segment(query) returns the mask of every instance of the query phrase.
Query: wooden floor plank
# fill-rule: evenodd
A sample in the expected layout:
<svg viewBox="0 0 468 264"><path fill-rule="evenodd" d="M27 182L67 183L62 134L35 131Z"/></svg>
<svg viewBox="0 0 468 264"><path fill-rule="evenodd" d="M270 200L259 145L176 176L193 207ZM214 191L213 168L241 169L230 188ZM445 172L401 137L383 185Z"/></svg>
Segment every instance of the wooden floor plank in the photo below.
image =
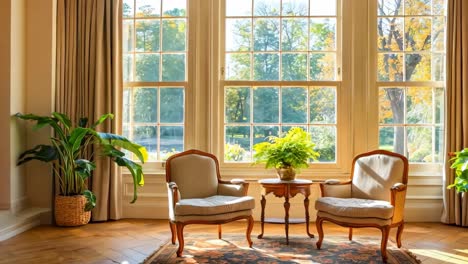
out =
<svg viewBox="0 0 468 264"><path fill-rule="evenodd" d="M140 263L162 245L171 238L167 220L150 220L126 219L124 220L89 224L85 226L68 228L51 226L39 226L0 243L0 264L7 263L21 264L25 263L94 263L98 264L117 263ZM416 254L423 264L442 263L468 263L468 229L437 223L406 223L402 239L403 246ZM246 226L245 220L223 225L223 234L236 233L244 233ZM212 226L200 225L190 225L185 228L185 232L198 233L213 232L213 238L217 238L217 229ZM325 238L324 243L326 243L326 235L340 235L347 236L347 229L326 222L324 226ZM278 224L265 224L265 236L284 234L284 225ZM354 230L354 237L361 235L381 236L380 230L369 228ZM292 224L290 228L290 234L305 234L305 224ZM251 236L257 236L260 231L260 223L256 223ZM312 233L316 234L315 223L311 222L310 227ZM395 240L395 230L391 231L390 239Z"/></svg>

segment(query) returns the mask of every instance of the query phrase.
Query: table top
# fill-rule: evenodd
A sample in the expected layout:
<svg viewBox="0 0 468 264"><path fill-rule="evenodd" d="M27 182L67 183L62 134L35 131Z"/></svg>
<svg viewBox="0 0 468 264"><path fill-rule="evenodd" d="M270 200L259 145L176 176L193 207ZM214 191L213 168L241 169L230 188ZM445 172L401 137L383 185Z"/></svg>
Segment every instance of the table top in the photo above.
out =
<svg viewBox="0 0 468 264"><path fill-rule="evenodd" d="M277 178L273 178L269 179L262 179L258 181L261 184L312 184L312 180L298 179L288 181L284 181Z"/></svg>

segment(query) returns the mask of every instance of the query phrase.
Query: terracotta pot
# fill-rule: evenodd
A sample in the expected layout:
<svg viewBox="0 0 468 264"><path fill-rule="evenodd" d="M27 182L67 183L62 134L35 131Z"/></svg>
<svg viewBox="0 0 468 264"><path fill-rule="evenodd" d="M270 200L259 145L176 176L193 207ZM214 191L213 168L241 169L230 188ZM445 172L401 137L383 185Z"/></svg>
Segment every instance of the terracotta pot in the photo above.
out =
<svg viewBox="0 0 468 264"><path fill-rule="evenodd" d="M55 197L55 217L56 225L61 226L78 226L87 224L90 221L91 213L90 211L84 211L85 205L87 201L86 197L82 195L68 196L63 196L59 195Z"/></svg>
<svg viewBox="0 0 468 264"><path fill-rule="evenodd" d="M277 170L277 174L280 180L287 181L294 180L296 175L294 168L290 167L286 167L288 168L278 168Z"/></svg>

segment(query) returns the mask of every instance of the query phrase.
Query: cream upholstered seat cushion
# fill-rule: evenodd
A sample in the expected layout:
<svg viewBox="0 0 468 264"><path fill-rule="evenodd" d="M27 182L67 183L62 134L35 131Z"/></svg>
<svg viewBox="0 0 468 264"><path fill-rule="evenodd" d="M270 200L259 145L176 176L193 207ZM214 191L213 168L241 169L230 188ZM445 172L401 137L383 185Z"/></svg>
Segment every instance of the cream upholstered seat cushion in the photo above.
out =
<svg viewBox="0 0 468 264"><path fill-rule="evenodd" d="M201 198L183 199L176 203L175 208L175 216L192 215L212 215L223 214L252 209L254 209L255 205L255 201L253 197L247 196L238 197L234 196L229 196L216 195L205 198Z"/></svg>
<svg viewBox="0 0 468 264"><path fill-rule="evenodd" d="M394 208L389 202L380 200L373 200L354 198L345 198L327 197L323 197L316 200L315 208L319 211L326 212L333 215L337 216L355 218L370 218L389 219L393 216Z"/></svg>

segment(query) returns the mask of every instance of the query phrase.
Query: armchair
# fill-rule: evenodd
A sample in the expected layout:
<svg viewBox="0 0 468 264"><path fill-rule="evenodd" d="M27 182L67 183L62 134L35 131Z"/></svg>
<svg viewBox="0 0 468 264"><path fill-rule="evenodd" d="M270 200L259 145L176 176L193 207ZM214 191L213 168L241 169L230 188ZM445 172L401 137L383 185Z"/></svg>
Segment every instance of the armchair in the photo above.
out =
<svg viewBox="0 0 468 264"><path fill-rule="evenodd" d="M352 240L352 228L375 227L382 231L381 247L382 261L387 262L387 254L386 250L389 233L391 228L398 227L396 236L397 246L401 248L401 237L404 226L403 214L406 195L408 176L408 162L405 156L384 150L375 150L355 157L353 161L351 179L347 181L328 180L320 185L322 197L316 200L315 207L317 211L316 225L319 236L316 246L320 250L324 236L322 225L323 221L328 221L344 227L349 227L349 240Z"/></svg>
<svg viewBox="0 0 468 264"><path fill-rule="evenodd" d="M180 244L177 251L177 256L181 257L184 246L184 241L183 230L186 225L191 224L214 224L218 225L218 237L222 238L221 224L242 219L246 219L248 224L246 234L246 238L250 247L252 247L252 241L250 237L253 226L253 222L252 211L255 206L254 198L247 195L248 188L249 184L241 180L224 181L220 179L219 164L217 159L214 155L197 150L192 149L172 156L166 161L166 179L168 190L169 214L169 224L172 236L171 242L175 245L176 235Z"/></svg>

